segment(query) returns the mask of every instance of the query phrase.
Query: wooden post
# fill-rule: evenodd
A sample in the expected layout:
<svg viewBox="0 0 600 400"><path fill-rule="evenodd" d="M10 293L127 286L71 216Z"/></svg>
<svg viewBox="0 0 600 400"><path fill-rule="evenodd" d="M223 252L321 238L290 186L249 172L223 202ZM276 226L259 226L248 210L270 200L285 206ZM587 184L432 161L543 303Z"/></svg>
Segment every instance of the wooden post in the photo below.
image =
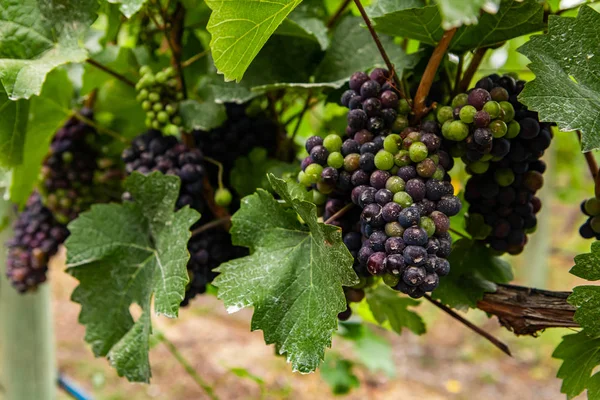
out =
<svg viewBox="0 0 600 400"><path fill-rule="evenodd" d="M50 287L46 282L35 293L22 295L12 288L5 277L6 253L5 243L12 234L11 228L6 228L0 235L0 398L8 400L54 400L57 396L57 387L56 364L51 304Z"/></svg>

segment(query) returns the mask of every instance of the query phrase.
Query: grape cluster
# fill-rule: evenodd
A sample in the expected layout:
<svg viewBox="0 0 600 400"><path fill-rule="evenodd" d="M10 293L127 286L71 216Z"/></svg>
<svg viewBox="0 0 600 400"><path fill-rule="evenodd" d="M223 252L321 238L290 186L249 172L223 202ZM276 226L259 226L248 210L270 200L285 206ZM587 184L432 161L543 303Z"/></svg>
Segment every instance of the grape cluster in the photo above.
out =
<svg viewBox="0 0 600 400"><path fill-rule="evenodd" d="M595 238L596 240L600 240L600 200L595 197L585 200L581 204L581 210L584 215L589 216L585 223L582 224L579 230L580 235L584 238L587 239Z"/></svg>
<svg viewBox="0 0 600 400"><path fill-rule="evenodd" d="M7 244L8 250L6 274L8 279L17 290L22 293L35 289L40 284L46 281L46 275L49 259L56 254L60 245L65 241L69 234L66 227L55 219L51 211L43 205L41 198L36 192L30 198L23 212L19 214L14 224L14 236Z"/></svg>
<svg viewBox="0 0 600 400"><path fill-rule="evenodd" d="M462 157L468 166L467 170L473 175L466 184L465 199L470 203L467 228L474 237L487 241L492 249L502 253L519 254L523 250L527 240L527 234L533 232L537 224L536 215L542 207L540 199L534 195L543 185L543 174L547 168L541 158L552 140L551 124L540 122L537 113L529 111L516 98L524 86L525 81L517 81L511 76L492 75L481 79L466 97L468 104L456 108L453 113L463 116L465 108L472 107L476 109L475 116L482 112L487 113L481 117L487 121L489 114L491 121L486 127L480 127L475 124L470 126L461 121L455 120L449 123L467 125L466 150ZM485 137L491 137L489 144L485 146L480 145L476 137L483 130ZM444 135L452 137L453 131L451 125Z"/></svg>
<svg viewBox="0 0 600 400"><path fill-rule="evenodd" d="M198 149L191 149L180 143L175 136L165 136L156 130L151 130L134 139L131 147L124 150L122 157L126 165L126 170L129 174L135 171L146 174L156 171L166 174L178 176L181 180L180 193L175 207L179 209L187 205L201 213L203 218L192 229L199 225L210 222L214 217L206 205L204 194L204 180L207 176L202 152ZM187 305L192 298L197 294L205 292L207 283L211 283L215 275L211 270L223 262L244 255L245 250L232 245L230 235L226 232L215 229L194 236L190 239L187 246L190 253L190 259L187 265L190 281L182 305ZM126 200L130 195L126 194Z"/></svg>
<svg viewBox="0 0 600 400"><path fill-rule="evenodd" d="M41 183L39 187L44 205L53 212L55 218L62 224L66 224L77 217L81 212L87 210L91 204L106 202L121 197L122 168L115 159L103 154L102 144L95 129L83 122L73 117L66 122L55 134L51 144L49 153L45 159L41 171ZM93 119L92 110L84 108L79 113L87 118Z"/></svg>
<svg viewBox="0 0 600 400"><path fill-rule="evenodd" d="M450 266L446 259L450 252L449 217L457 214L461 208L461 202L454 194L454 189L447 174L453 165L453 160L442 148L439 123L429 120L416 127L408 127L408 105L398 99L398 94L387 81L389 73L382 69L376 69L368 76L363 73L354 73L350 80L350 89L342 95L342 104L349 107L346 141L336 135L330 135L323 139L315 135L307 140L306 149L309 155L302 163L302 170L297 177L300 183L311 187L315 204L325 204L330 196L345 196L360 208L359 233L355 231L344 236L347 247L355 254L355 269L359 276L369 275L382 276L385 283L397 290L417 298L435 289L439 282L439 277L448 274Z"/></svg>
<svg viewBox="0 0 600 400"><path fill-rule="evenodd" d="M277 125L263 113L246 104L226 103L227 120L222 126L208 131L195 130L193 134L196 144L206 156L219 160L227 169L232 167L236 159L247 154L255 147L261 147L266 149L271 156L275 152L278 132Z"/></svg>
<svg viewBox="0 0 600 400"><path fill-rule="evenodd" d="M178 114L178 102L183 99L183 95L178 89L178 82L175 76L175 72L173 68L169 67L154 74L150 67L146 66L142 66L139 70L141 77L136 85L137 95L137 100L141 105L146 114L146 119L145 123L147 128L161 131L169 135L175 135L179 133L179 127L182 122L181 118Z"/></svg>

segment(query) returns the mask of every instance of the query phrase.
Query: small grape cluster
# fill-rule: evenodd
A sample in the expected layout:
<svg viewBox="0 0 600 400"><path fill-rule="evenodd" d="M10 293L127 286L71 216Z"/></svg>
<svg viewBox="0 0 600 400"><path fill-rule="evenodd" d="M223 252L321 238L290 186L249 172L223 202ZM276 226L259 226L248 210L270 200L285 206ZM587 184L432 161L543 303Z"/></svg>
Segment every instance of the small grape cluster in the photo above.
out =
<svg viewBox="0 0 600 400"><path fill-rule="evenodd" d="M19 215L13 226L14 236L7 244L8 250L6 274L8 279L16 290L22 293L33 290L40 284L45 282L49 259L56 254L60 245L65 241L69 234L65 225L57 221L50 210L43 205L40 195L35 192L29 199L25 209Z"/></svg>
<svg viewBox="0 0 600 400"><path fill-rule="evenodd" d="M207 171L204 165L204 157L200 149L191 149L180 143L175 136L166 136L157 130L150 130L134 139L130 148L124 150L122 157L126 165L126 171L130 174L135 171L146 174L156 171L166 174L178 176L181 180L180 193L176 203L176 210L188 205L202 214L202 218L198 225L213 221L214 217L206 205L204 194L204 181L207 176ZM245 250L232 245L229 233L215 229L192 237L187 244L190 257L187 267L190 279L182 305L187 305L192 298L197 294L205 292L207 283L211 283L215 275L212 270L222 262L245 255ZM129 199L130 195L125 193L125 199Z"/></svg>
<svg viewBox="0 0 600 400"><path fill-rule="evenodd" d="M454 189L447 174L453 165L453 160L442 148L439 125L434 121L425 121L418 127L409 127L407 116L409 108L387 81L389 73L382 69L376 69L368 76L363 73L354 73L350 80L350 89L342 95L342 103L350 108L346 133L350 137L345 140L336 135L330 135L323 139L315 135L307 140L306 147L309 156L303 160L298 179L301 184L312 187L313 198L316 204L325 204L330 196L346 195L360 210L360 235L352 234L346 238L348 248L356 253L356 269L359 276L364 273L382 277L386 284L415 298L421 297L438 286L440 276L448 274L450 266L446 259L450 252L449 217L457 214L461 208L461 202L454 194Z"/></svg>
<svg viewBox="0 0 600 400"><path fill-rule="evenodd" d="M168 135L175 135L179 133L179 127L182 123L181 117L178 114L178 105L179 101L183 100L183 95L179 90L179 86L174 69L172 67L168 67L154 74L151 68L147 66L142 66L139 70L141 77L136 85L137 95L137 100L141 105L146 114L146 127L150 129L159 130Z"/></svg>
<svg viewBox="0 0 600 400"><path fill-rule="evenodd" d="M105 154L106 150L100 141L99 136L94 128L74 117L66 122L55 134L51 144L49 153L45 159L41 171L41 182L39 189L44 203L53 213L55 218L62 224L66 224L77 217L82 212L88 209L92 204L107 202L113 199L118 199L121 194L122 169L117 160ZM91 109L83 108L79 113L90 120L94 117Z"/></svg>
<svg viewBox="0 0 600 400"><path fill-rule="evenodd" d="M271 156L276 151L278 129L276 123L259 110L249 104L226 103L225 106L227 115L227 119L223 125L209 131L195 130L193 134L196 144L206 156L219 160L227 169L231 168L239 157L247 155L253 148L258 147L265 148Z"/></svg>
<svg viewBox="0 0 600 400"><path fill-rule="evenodd" d="M584 238L587 239L595 238L596 240L600 240L600 201L597 197L593 197L583 201L581 204L581 210L584 215L588 216L588 218L581 226L579 230L580 235Z"/></svg>
<svg viewBox="0 0 600 400"><path fill-rule="evenodd" d="M466 184L465 199L470 203L467 228L474 237L486 241L491 248L501 253L507 252L513 255L521 253L527 241L527 234L533 232L537 224L536 214L540 211L542 205L540 199L534 195L543 185L543 174L546 169L545 163L540 159L550 144L552 139L551 124L540 122L537 113L529 111L516 98L524 86L524 81L517 81L510 76L491 75L480 80L467 96L469 105L457 106L459 116L464 115L463 110L472 103L476 109L496 111L500 109L500 115L484 128L472 126L468 130L475 143L476 133L484 130L491 135L491 151L480 157L481 153L477 153L478 161L467 139L463 160L468 164L468 172L474 174ZM449 122L466 125L462 120ZM500 101L496 107L495 99ZM447 133L453 131L449 127ZM499 147L503 151L496 151ZM480 110L475 113L476 117Z"/></svg>

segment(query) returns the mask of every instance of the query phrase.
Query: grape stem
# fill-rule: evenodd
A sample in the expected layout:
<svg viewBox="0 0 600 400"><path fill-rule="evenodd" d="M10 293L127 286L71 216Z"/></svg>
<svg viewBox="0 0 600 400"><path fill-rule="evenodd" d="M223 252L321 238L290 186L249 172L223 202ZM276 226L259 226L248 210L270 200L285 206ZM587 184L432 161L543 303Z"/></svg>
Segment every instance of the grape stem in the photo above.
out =
<svg viewBox="0 0 600 400"><path fill-rule="evenodd" d="M410 99L404 91L401 81L396 73L395 68L387 54L377 34L374 29L368 16L360 0L353 0L367 26L368 29L389 71L390 75L390 79L393 79L395 88L399 93L402 98L410 102Z"/></svg>
<svg viewBox="0 0 600 400"><path fill-rule="evenodd" d="M111 75L117 79L128 85L132 87L135 87L135 83L130 80L126 77L113 70L106 66L99 63L91 58L89 58L85 61L89 64Z"/></svg>
<svg viewBox="0 0 600 400"><path fill-rule="evenodd" d="M585 158L589 169L595 184L595 197L600 199L600 173L598 165L594 156L592 152L590 151L584 153ZM577 129L577 134L581 144L582 135L581 131Z"/></svg>
<svg viewBox="0 0 600 400"><path fill-rule="evenodd" d="M192 231L192 236L195 236L207 231L223 225L229 224L231 221L231 217L229 216L225 216L227 217L220 218L212 221L203 225Z"/></svg>
<svg viewBox="0 0 600 400"><path fill-rule="evenodd" d="M312 90L308 90L308 93L307 98L303 107L303 108L298 117L298 121L295 127L291 137L289 140L293 142L298 132L305 114L308 110L310 108L310 104L312 97Z"/></svg>
<svg viewBox="0 0 600 400"><path fill-rule="evenodd" d="M218 167L218 183L219 189L223 189L224 188L223 181L224 168L222 163L221 163L215 159L210 157L204 156L204 159L208 162Z"/></svg>
<svg viewBox="0 0 600 400"><path fill-rule="evenodd" d="M352 0L344 0L340 5L336 11L331 17L328 21L326 25L327 28L332 28L340 17L341 17L348 6Z"/></svg>
<svg viewBox="0 0 600 400"><path fill-rule="evenodd" d="M155 336L158 341L164 344L173 357L177 360L187 373L194 381L207 395L210 399L214 400L218 400L218 396L216 395L214 390L212 386L207 383L198 373L192 366L189 362L181 353L177 348L175 344L168 339L166 337L162 332L155 330Z"/></svg>
<svg viewBox="0 0 600 400"><path fill-rule="evenodd" d="M458 85L455 89L456 94L466 92L472 79L479 67L485 55L487 48L478 48L475 52L463 76Z"/></svg>
<svg viewBox="0 0 600 400"><path fill-rule="evenodd" d="M502 342L501 341L479 327L475 325L461 316L453 310L445 305L432 298L426 294L424 297L431 303L445 312L472 330L486 339L507 355L512 357L510 350L507 345Z"/></svg>
<svg viewBox="0 0 600 400"><path fill-rule="evenodd" d="M468 239L470 240L471 238L456 230L457 229L449 228L449 231L460 237L464 239Z"/></svg>
<svg viewBox="0 0 600 400"><path fill-rule="evenodd" d="M188 67L206 55L210 53L211 49L206 49L206 50L191 57L185 61L181 63L182 68L186 68Z"/></svg>
<svg viewBox="0 0 600 400"><path fill-rule="evenodd" d="M445 31L429 60L418 88L415 96L414 109L415 116L417 121L419 120L429 111L426 105L426 100L434 80L436 73L457 30L457 28Z"/></svg>
<svg viewBox="0 0 600 400"><path fill-rule="evenodd" d="M109 129L99 125L94 121L84 116L80 113L76 111L72 111L70 116L75 118L94 128L99 133L108 135L116 139L125 144L129 144L130 142L129 140L122 136L118 133Z"/></svg>
<svg viewBox="0 0 600 400"><path fill-rule="evenodd" d="M353 203L349 203L341 209L334 214L323 223L326 224L330 224L338 219L344 215L355 206L354 205Z"/></svg>

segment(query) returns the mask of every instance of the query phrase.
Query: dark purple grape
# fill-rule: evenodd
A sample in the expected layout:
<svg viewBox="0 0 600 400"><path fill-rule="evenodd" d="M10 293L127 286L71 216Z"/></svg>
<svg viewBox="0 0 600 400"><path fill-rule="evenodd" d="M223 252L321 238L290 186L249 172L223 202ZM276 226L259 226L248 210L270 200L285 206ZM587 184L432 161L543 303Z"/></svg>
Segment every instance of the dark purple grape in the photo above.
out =
<svg viewBox="0 0 600 400"><path fill-rule="evenodd" d="M402 238L398 237L391 237L386 240L385 245L385 250L388 255L395 254L401 254L405 248L406 246Z"/></svg>
<svg viewBox="0 0 600 400"><path fill-rule="evenodd" d="M381 68L376 68L371 71L371 72L369 76L371 80L378 82L380 85L384 85L386 83L387 79L389 79L390 75L388 70Z"/></svg>
<svg viewBox="0 0 600 400"><path fill-rule="evenodd" d="M374 97L378 97L378 96L380 89L380 85L377 81L371 80L366 80L368 81L364 82L360 88L360 93L362 97L363 100Z"/></svg>
<svg viewBox="0 0 600 400"><path fill-rule="evenodd" d="M369 179L370 177L368 173L362 170L357 170L352 173L351 181L352 185L357 186L365 185L369 184Z"/></svg>
<svg viewBox="0 0 600 400"><path fill-rule="evenodd" d="M407 284L413 286L418 286L422 284L426 276L426 272L425 272L424 268L420 268L415 266L408 266L405 270L402 276L402 280Z"/></svg>
<svg viewBox="0 0 600 400"><path fill-rule="evenodd" d="M417 207L412 206L402 210L399 215L398 220L402 227L407 228L414 225L418 225L420 221L421 216L419 211Z"/></svg>
<svg viewBox="0 0 600 400"><path fill-rule="evenodd" d="M426 275L423 281L420 286L420 289L426 292L430 292L434 290L438 287L439 283L439 279L438 275L434 273L431 273Z"/></svg>
<svg viewBox="0 0 600 400"><path fill-rule="evenodd" d="M323 146L321 145L317 145L312 148L310 152L310 156L314 162L318 164L323 166L327 164L327 159L329 155L329 151Z"/></svg>
<svg viewBox="0 0 600 400"><path fill-rule="evenodd" d="M417 177L417 172L415 167L413 166L404 166L398 169L397 176L398 176L404 180L405 182L409 180Z"/></svg>
<svg viewBox="0 0 600 400"><path fill-rule="evenodd" d="M397 253L393 253L388 256L385 262L386 271L394 275L398 275L399 276L403 274L406 267L405 259L402 254Z"/></svg>
<svg viewBox="0 0 600 400"><path fill-rule="evenodd" d="M397 94L392 91L385 91L380 95L380 99L382 107L390 109L396 109L398 106L399 99Z"/></svg>
<svg viewBox="0 0 600 400"><path fill-rule="evenodd" d="M385 252L374 252L368 259L367 264L367 268L369 272L373 275L382 275L385 271L385 264L386 256Z"/></svg>
<svg viewBox="0 0 600 400"><path fill-rule="evenodd" d="M368 119L367 114L363 110L359 109L354 109L349 112L347 118L349 126L353 129L358 130L362 129L366 126Z"/></svg>
<svg viewBox="0 0 600 400"><path fill-rule="evenodd" d="M323 144L323 140L321 137L317 136L312 136L307 139L305 146L306 150L309 154L315 146L320 146Z"/></svg>
<svg viewBox="0 0 600 400"><path fill-rule="evenodd" d="M450 217L456 215L460 212L462 205L460 200L458 197L450 195L446 195L439 200L437 204L437 210Z"/></svg>
<svg viewBox="0 0 600 400"><path fill-rule="evenodd" d="M359 96L354 90L347 90L342 94L340 102L345 107L349 107L350 100L354 97Z"/></svg>
<svg viewBox="0 0 600 400"><path fill-rule="evenodd" d="M428 236L424 229L414 226L408 228L404 231L403 240L406 245L425 246L428 240Z"/></svg>
<svg viewBox="0 0 600 400"><path fill-rule="evenodd" d="M386 187L386 183L390 176L390 173L386 171L377 170L372 173L370 177L370 185L375 188L378 189L382 189Z"/></svg>
<svg viewBox="0 0 600 400"><path fill-rule="evenodd" d="M487 90L479 88L475 88L469 93L468 98L468 103L474 107L478 110L480 110L483 108L484 104L491 100L490 94Z"/></svg>
<svg viewBox="0 0 600 400"><path fill-rule="evenodd" d="M418 179L411 179L406 182L405 190L412 198L416 203L424 199L426 194L426 184L422 180Z"/></svg>
<svg viewBox="0 0 600 400"><path fill-rule="evenodd" d="M380 189L375 195L375 201L382 206L388 204L392 204L393 196L392 192L386 189Z"/></svg>
<svg viewBox="0 0 600 400"><path fill-rule="evenodd" d="M350 78L349 83L350 89L351 89L356 92L359 92L363 84L369 80L369 78L367 74L363 72L355 72Z"/></svg>
<svg viewBox="0 0 600 400"><path fill-rule="evenodd" d="M424 247L420 246L406 246L403 252L403 255L407 264L409 265L418 266L424 265L427 261L427 251Z"/></svg>
<svg viewBox="0 0 600 400"><path fill-rule="evenodd" d="M385 204L382 209L382 213L383 219L387 222L392 222L397 221L400 214L402 210L402 208L399 204L392 202Z"/></svg>
<svg viewBox="0 0 600 400"><path fill-rule="evenodd" d="M359 159L360 167L363 171L370 172L374 171L376 169L374 160L376 156L372 153L365 153L360 156L360 161Z"/></svg>

